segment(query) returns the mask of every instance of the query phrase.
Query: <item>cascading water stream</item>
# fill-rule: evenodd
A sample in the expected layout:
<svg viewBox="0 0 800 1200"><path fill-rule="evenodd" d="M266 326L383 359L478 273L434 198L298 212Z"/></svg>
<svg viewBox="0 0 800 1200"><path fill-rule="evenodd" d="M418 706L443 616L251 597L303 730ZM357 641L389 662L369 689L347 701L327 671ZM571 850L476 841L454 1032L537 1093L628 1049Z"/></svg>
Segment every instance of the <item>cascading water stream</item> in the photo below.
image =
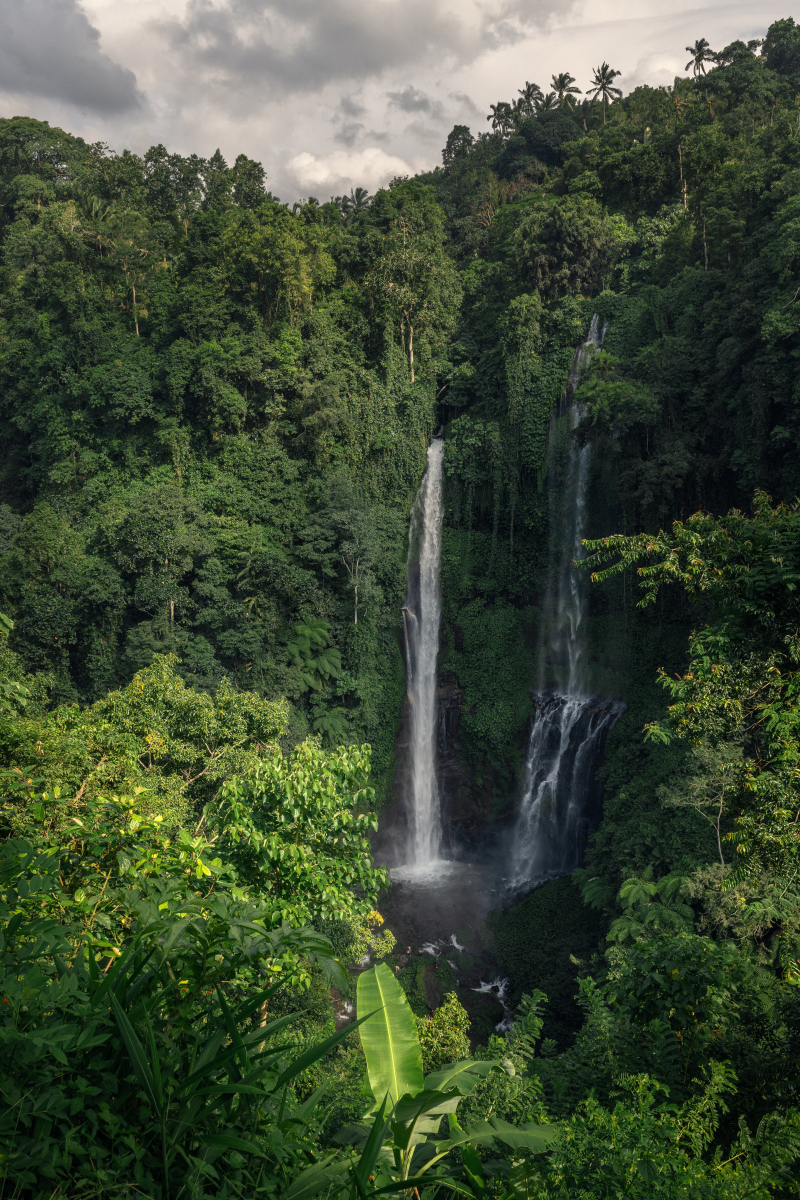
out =
<svg viewBox="0 0 800 1200"><path fill-rule="evenodd" d="M555 521L551 553L550 587L544 607L541 644L540 685L526 759L521 810L514 834L509 881L512 892L573 871L581 863L596 790L594 773L605 735L624 710L620 702L597 699L588 693L584 629L585 593L583 573L573 564L580 557L585 529L591 446L570 449L562 492L561 521ZM605 331L595 313L585 340L575 350L565 397L573 430L583 416L580 404L573 401L582 374L592 355L600 349Z"/></svg>
<svg viewBox="0 0 800 1200"><path fill-rule="evenodd" d="M426 471L413 506L409 536L408 577L406 602L403 609L405 633L407 682L411 707L410 786L411 828L405 863L415 870L423 871L439 860L441 841L441 822L436 771L436 700L437 666L441 612L440 569L443 514L443 441L435 437L428 449Z"/></svg>

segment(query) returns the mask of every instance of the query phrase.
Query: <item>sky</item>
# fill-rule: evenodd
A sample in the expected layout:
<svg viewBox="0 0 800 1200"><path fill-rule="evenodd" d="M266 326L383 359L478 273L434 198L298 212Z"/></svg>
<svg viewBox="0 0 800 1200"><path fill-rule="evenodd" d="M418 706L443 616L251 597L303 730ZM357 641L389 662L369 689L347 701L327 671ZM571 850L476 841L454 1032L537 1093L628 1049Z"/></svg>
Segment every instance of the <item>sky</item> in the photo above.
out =
<svg viewBox="0 0 800 1200"><path fill-rule="evenodd" d="M733 41L762 37L771 21L800 14L791 0L716 0L701 7L675 0L387 0L0 0L0 116L29 115L121 152L124 148L139 153L160 142L172 152L210 156L218 147L230 163L241 152L264 163L271 192L288 202L314 194L322 201L361 185L372 192L393 178L434 167L452 125L467 124L475 134L486 128L490 103L513 99L529 79L546 89L552 74L568 70L585 90L595 67L604 60L622 73L618 82L626 92L643 82L657 87L685 74L686 47L704 36L715 51Z"/></svg>

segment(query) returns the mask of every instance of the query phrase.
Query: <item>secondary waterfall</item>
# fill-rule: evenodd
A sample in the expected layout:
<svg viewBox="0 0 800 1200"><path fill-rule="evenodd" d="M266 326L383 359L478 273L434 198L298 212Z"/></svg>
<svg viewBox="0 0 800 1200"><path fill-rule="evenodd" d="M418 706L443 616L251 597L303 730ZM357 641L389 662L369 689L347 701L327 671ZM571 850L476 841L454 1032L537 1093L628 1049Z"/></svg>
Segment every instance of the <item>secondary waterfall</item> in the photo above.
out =
<svg viewBox="0 0 800 1200"><path fill-rule="evenodd" d="M413 507L410 527L406 602L403 609L405 633L407 681L411 710L410 777L411 828L406 863L416 869L423 869L438 860L441 843L441 823L436 772L436 686L441 611L440 570L443 513L443 440L435 438L428 448L426 470Z"/></svg>
<svg viewBox="0 0 800 1200"><path fill-rule="evenodd" d="M541 634L540 682L526 759L520 814L514 834L509 882L514 891L572 872L581 862L591 821L600 799L594 775L607 731L624 711L620 702L599 699L589 694L584 623L586 599L584 573L573 564L581 555L585 526L591 448L589 444L569 450L561 488L553 488L558 509L552 523L549 587L544 606ZM564 399L571 432L582 417L582 408L575 398L582 370L602 345L604 331L595 313L585 340L575 350Z"/></svg>

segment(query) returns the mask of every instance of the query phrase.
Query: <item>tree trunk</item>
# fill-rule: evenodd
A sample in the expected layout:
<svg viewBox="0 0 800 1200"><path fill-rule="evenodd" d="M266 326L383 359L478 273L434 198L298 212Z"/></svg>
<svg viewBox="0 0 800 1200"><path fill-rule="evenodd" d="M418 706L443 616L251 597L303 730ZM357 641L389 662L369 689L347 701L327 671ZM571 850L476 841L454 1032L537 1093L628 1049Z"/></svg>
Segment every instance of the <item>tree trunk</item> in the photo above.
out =
<svg viewBox="0 0 800 1200"><path fill-rule="evenodd" d="M687 212L688 210L687 184L683 174L682 165L682 147L679 142L678 150L679 154L680 174L680 178L682 186L684 208Z"/></svg>
<svg viewBox="0 0 800 1200"><path fill-rule="evenodd" d="M409 321L409 357L411 381L413 383L415 378L414 371L413 335L413 327Z"/></svg>

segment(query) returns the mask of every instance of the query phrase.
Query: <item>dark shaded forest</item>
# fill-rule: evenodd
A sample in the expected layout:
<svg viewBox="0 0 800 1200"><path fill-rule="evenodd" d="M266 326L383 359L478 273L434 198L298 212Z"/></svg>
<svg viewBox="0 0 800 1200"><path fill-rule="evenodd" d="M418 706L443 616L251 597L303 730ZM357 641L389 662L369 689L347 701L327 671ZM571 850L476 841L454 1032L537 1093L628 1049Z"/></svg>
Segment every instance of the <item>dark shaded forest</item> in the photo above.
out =
<svg viewBox="0 0 800 1200"><path fill-rule="evenodd" d="M436 169L369 194L281 203L256 161L111 151L25 116L0 120L0 820L0 1064L0 1193L4 1197L361 1197L385 1194L498 1198L792 1197L800 1179L800 600L800 27L787 18L758 42L693 46L686 79L624 94L604 61L585 97L567 72L494 105L484 131L455 126ZM387 879L368 843L392 788L406 686L401 642L408 522L433 432L446 437L440 672L455 681L466 808L492 827L514 812L536 678L537 642L552 515L550 465L572 445L592 444L588 554L592 687L628 706L607 740L602 817L581 870L492 915L480 938L511 981L511 1029L470 1029L454 969L443 970L444 1003L428 1012L421 969L403 960L377 909ZM578 388L582 417L573 434L558 413L574 351L596 312L608 329ZM346 972L368 952L383 963L359 976L358 1028L337 1023L330 995L357 998Z"/></svg>

